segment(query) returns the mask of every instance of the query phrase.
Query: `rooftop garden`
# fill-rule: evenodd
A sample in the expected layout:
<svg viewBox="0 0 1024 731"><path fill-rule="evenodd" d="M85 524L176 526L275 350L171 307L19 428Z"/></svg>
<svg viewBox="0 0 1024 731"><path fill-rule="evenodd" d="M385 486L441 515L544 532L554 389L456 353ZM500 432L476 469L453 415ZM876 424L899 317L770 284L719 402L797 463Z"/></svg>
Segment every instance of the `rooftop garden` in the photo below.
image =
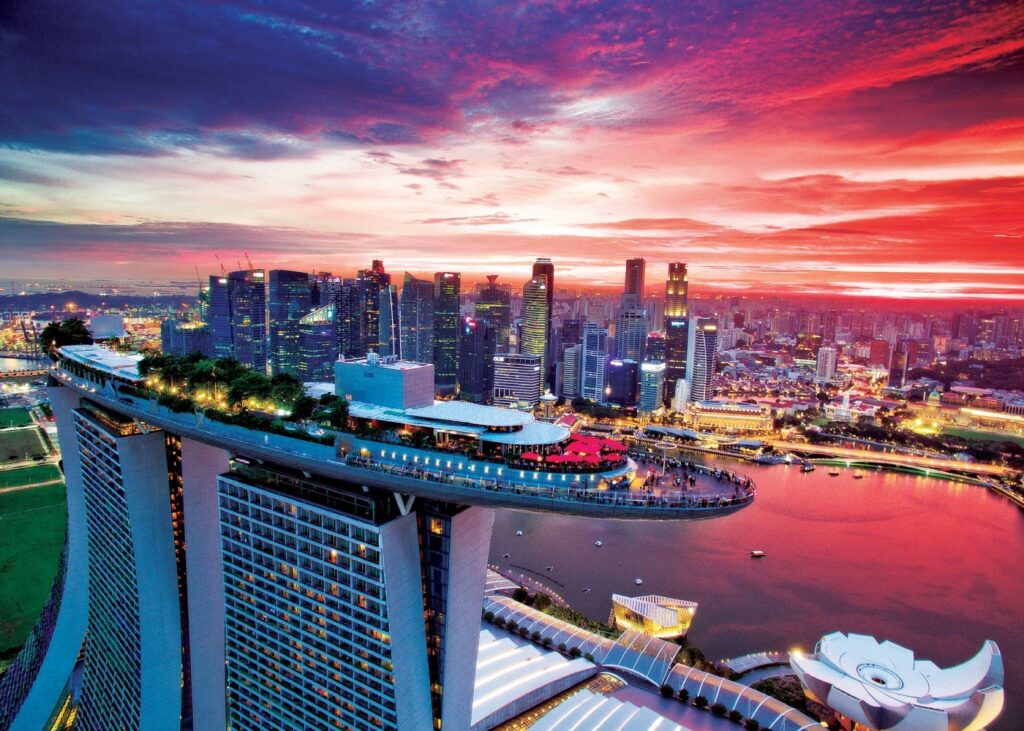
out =
<svg viewBox="0 0 1024 731"><path fill-rule="evenodd" d="M271 377L248 368L233 358L211 359L197 354L181 357L159 354L145 356L138 364L139 375L143 380L138 395L155 396L160 404L176 412L201 410L210 418L227 423L325 442L331 441L330 437L318 436L286 428L284 420L306 421L336 429L346 428L349 403L331 393L316 400L306 395L301 382L291 374L278 374Z"/></svg>

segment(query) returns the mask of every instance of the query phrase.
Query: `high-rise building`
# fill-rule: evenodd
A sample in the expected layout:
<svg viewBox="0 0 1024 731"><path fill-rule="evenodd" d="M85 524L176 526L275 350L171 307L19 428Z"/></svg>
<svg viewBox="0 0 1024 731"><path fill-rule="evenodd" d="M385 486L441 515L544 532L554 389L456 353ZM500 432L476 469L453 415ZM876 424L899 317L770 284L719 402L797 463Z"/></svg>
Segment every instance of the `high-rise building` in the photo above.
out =
<svg viewBox="0 0 1024 731"><path fill-rule="evenodd" d="M908 341L900 340L892 350L889 365L889 369L887 387L899 389L906 385L908 368Z"/></svg>
<svg viewBox="0 0 1024 731"><path fill-rule="evenodd" d="M434 275L434 323L433 327L435 383L438 392L442 394L453 394L457 388L458 368L458 360L460 277L459 273L449 272L439 272Z"/></svg>
<svg viewBox="0 0 1024 731"><path fill-rule="evenodd" d="M645 268L646 264L644 258L629 258L626 262L624 289L622 303L624 308L642 309L645 285Z"/></svg>
<svg viewBox="0 0 1024 731"><path fill-rule="evenodd" d="M539 401L542 378L541 373L541 360L538 355L510 354L498 354L493 357L493 382L492 403L497 406L510 406L526 408L534 408Z"/></svg>
<svg viewBox="0 0 1024 731"><path fill-rule="evenodd" d="M537 258L532 267L532 278L536 279L542 275L546 278L546 293L548 320L545 336L546 350L544 364L543 385L552 383L553 361L551 346L551 326L555 313L554 307L555 275L554 266L550 258Z"/></svg>
<svg viewBox="0 0 1024 731"><path fill-rule="evenodd" d="M360 284L356 279L346 278L337 287L334 294L335 314L337 329L337 349L340 356L347 358L360 357L366 355L365 342L362 336L362 308L363 302Z"/></svg>
<svg viewBox="0 0 1024 731"><path fill-rule="evenodd" d="M271 375L282 373L297 375L300 369L299 350L299 321L313 309L310 275L303 272L284 270L269 270L267 278L267 306L268 362Z"/></svg>
<svg viewBox="0 0 1024 731"><path fill-rule="evenodd" d="M662 408L665 400L664 385L664 379L666 368L665 363L658 361L644 361L640 367L640 391L638 409L641 413L649 414Z"/></svg>
<svg viewBox="0 0 1024 731"><path fill-rule="evenodd" d="M686 377L687 369L687 358L689 335L688 284L687 271L685 263L674 262L669 264L665 290L664 321L665 343L666 381L673 386L677 379Z"/></svg>
<svg viewBox="0 0 1024 731"><path fill-rule="evenodd" d="M889 362L891 346L888 341L881 339L874 339L870 345L870 351L868 359L870 365L875 365L883 367L887 367Z"/></svg>
<svg viewBox="0 0 1024 731"><path fill-rule="evenodd" d="M616 321L615 340L615 357L619 359L630 359L639 363L645 359L648 333L648 324L644 311L637 309L624 309L619 315Z"/></svg>
<svg viewBox="0 0 1024 731"><path fill-rule="evenodd" d="M334 363L338 356L338 350L336 314L336 304L330 303L309 313L299 320L298 371L295 375L304 382L324 382L333 380Z"/></svg>
<svg viewBox="0 0 1024 731"><path fill-rule="evenodd" d="M508 352L510 344L511 305L511 287L507 284L501 284L497 283L498 275L487 275L487 284L478 284L476 290L477 297L474 309L474 314L477 319L486 319L496 331L496 346L499 352Z"/></svg>
<svg viewBox="0 0 1024 731"><path fill-rule="evenodd" d="M647 360L664 362L666 347L664 334L660 333L649 333L646 342L646 356Z"/></svg>
<svg viewBox="0 0 1024 731"><path fill-rule="evenodd" d="M824 315L822 319L822 335L825 343L835 343L836 339L838 320L838 314L836 310L830 308Z"/></svg>
<svg viewBox="0 0 1024 731"><path fill-rule="evenodd" d="M161 322L161 349L163 353L180 357L196 353L209 357L212 352L210 333L210 327L206 323L193 321L183 322L177 320L169 319Z"/></svg>
<svg viewBox="0 0 1024 731"><path fill-rule="evenodd" d="M570 463L521 470L524 454L559 449L571 435L564 425L536 423L532 415L478 405L434 401L433 365L403 362L371 353L366 359L335 362L335 393L350 402L349 423L330 444L318 443L314 434L277 432L257 420L249 427L179 412L146 396L147 383L137 370L142 356L88 345L63 347L51 374L49 391L67 483L67 535L60 569L39 630L0 680L0 724L14 731L49 728L74 687L78 729L139 731L307 729L382 731L472 728L479 621L494 508L553 511L596 518L680 518L738 509L742 504L681 507L630 498L600 499L607 479L622 477L622 463L576 470ZM539 357L515 354L494 357L528 366L495 392L537 394L541 376ZM575 487L550 500L555 479Z"/></svg>
<svg viewBox="0 0 1024 731"><path fill-rule="evenodd" d="M385 357L391 357L402 358L399 301L398 288L394 285L387 285L381 288L379 299L378 329L379 354Z"/></svg>
<svg viewBox="0 0 1024 731"><path fill-rule="evenodd" d="M834 378L836 372L837 356L837 352L834 347L824 346L818 349L816 364L816 369L815 380L821 383L826 383L830 381Z"/></svg>
<svg viewBox="0 0 1024 731"><path fill-rule="evenodd" d="M562 388L561 395L566 398L574 398L580 395L581 362L582 358L582 345L578 343L566 348L563 352L562 379Z"/></svg>
<svg viewBox="0 0 1024 731"><path fill-rule="evenodd" d="M549 345L550 306L549 289L546 276L541 274L528 281L523 287L523 316L522 320L523 330L520 345L520 353L539 356L541 360L542 382L541 387L542 391L547 383L547 353Z"/></svg>
<svg viewBox="0 0 1024 731"><path fill-rule="evenodd" d="M214 357L221 358L233 357L244 365L260 372L265 372L267 366L266 351L267 332L266 323L266 290L265 271L259 269L231 272L224 275L210 277L210 306L208 312L208 322L210 326L212 353Z"/></svg>
<svg viewBox="0 0 1024 731"><path fill-rule="evenodd" d="M605 378L607 358L607 330L593 323L587 323L583 329L582 338L580 394L583 398L600 403L604 403L605 393Z"/></svg>
<svg viewBox="0 0 1024 731"><path fill-rule="evenodd" d="M582 338L582 321L578 319L567 319L562 321L560 329L561 333L560 337L560 341L563 347L567 347L581 343Z"/></svg>
<svg viewBox="0 0 1024 731"><path fill-rule="evenodd" d="M497 340L497 332L488 321L466 317L461 320L459 351L459 375L458 382L460 399L477 403L488 403L492 396L494 381L493 374Z"/></svg>
<svg viewBox="0 0 1024 731"><path fill-rule="evenodd" d="M406 271L400 299L400 318L402 353L403 359L419 363L432 363L434 356L434 340L433 336L434 318L434 285L430 281L418 279Z"/></svg>
<svg viewBox="0 0 1024 731"><path fill-rule="evenodd" d="M676 380L670 405L672 410L676 412L684 412L690 396L690 382L685 378L681 378Z"/></svg>
<svg viewBox="0 0 1024 731"><path fill-rule="evenodd" d="M639 365L636 360L628 360L612 359L608 364L607 369L604 401L610 403L625 407L636 406L639 376Z"/></svg>
<svg viewBox="0 0 1024 731"><path fill-rule="evenodd" d="M179 597L178 567L172 523L173 506L168 477L168 444L162 431L143 428L134 420L86 402L71 412L76 440L74 456L88 530L88 631L83 652L80 711L77 727L90 731L118 728L179 730L181 721L183 679L187 680L187 670L183 670L180 635L183 618Z"/></svg>
<svg viewBox="0 0 1024 731"><path fill-rule="evenodd" d="M382 260L373 260L370 269L358 271L357 278L360 295L360 338L361 342L360 353L380 352L380 327L379 323L380 309L380 292L390 284L390 275L386 271Z"/></svg>
<svg viewBox="0 0 1024 731"><path fill-rule="evenodd" d="M700 318L694 325L689 340L690 344L689 353L687 360L689 372L687 378L690 384L690 400L695 401L711 400L713 393L713 380L717 370L718 327L714 320L706 318Z"/></svg>

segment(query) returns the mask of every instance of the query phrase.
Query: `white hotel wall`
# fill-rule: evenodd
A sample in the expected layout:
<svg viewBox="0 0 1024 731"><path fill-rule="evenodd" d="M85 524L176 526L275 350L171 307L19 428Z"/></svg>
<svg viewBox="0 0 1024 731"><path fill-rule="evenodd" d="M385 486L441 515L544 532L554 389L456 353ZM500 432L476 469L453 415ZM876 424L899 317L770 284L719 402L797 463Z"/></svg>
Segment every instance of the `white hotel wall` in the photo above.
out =
<svg viewBox="0 0 1024 731"><path fill-rule="evenodd" d="M62 695L72 673L87 628L88 588L88 537L79 456L75 431L72 421L72 411L79 407L80 397L70 389L62 387L47 388L58 430L58 439L62 454L67 490L68 543L67 566L60 611L48 650L21 710L11 726L9 731L38 731L44 727Z"/></svg>
<svg viewBox="0 0 1024 731"><path fill-rule="evenodd" d="M230 455L227 451L188 439L182 439L182 468L186 550L186 565L189 602L189 629L194 731L222 731L226 728L224 603L217 484L217 475L227 470Z"/></svg>

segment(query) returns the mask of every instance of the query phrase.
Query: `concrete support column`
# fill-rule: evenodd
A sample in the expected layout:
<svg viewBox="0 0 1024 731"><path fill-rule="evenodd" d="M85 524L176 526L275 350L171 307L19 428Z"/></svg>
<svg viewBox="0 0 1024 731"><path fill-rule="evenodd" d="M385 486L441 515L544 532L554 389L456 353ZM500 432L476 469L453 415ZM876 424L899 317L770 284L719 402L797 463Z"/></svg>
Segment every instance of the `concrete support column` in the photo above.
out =
<svg viewBox="0 0 1024 731"><path fill-rule="evenodd" d="M220 537L217 475L227 470L230 455L227 451L189 439L182 438L182 471L186 550L186 566L189 603L188 607L194 731L222 731L226 728L224 610L224 602Z"/></svg>

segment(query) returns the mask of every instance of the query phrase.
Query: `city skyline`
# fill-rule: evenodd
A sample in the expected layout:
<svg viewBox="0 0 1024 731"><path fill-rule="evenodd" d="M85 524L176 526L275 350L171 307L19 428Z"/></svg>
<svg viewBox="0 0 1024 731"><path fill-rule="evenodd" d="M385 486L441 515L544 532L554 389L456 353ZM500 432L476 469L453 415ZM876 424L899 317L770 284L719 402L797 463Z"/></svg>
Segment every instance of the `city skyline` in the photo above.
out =
<svg viewBox="0 0 1024 731"><path fill-rule="evenodd" d="M972 6L926 4L913 9L761 3L728 11L600 4L498 9L332 8L253 9L240 6L180 6L174 16L115 4L55 12L41 2L11 13L0 117L0 248L12 277L189 278L196 266L206 275L248 253L264 268L349 272L374 255L417 274L445 269L460 271L468 284L492 272L518 287L529 278L524 262L550 256L558 268L558 286L616 286L624 259L644 255L653 274L670 261L687 261L692 280L710 291L1019 302L1024 296L1024 230L1018 203L1024 184L1024 98L1015 82L1024 64L1024 9L999 2Z"/></svg>

